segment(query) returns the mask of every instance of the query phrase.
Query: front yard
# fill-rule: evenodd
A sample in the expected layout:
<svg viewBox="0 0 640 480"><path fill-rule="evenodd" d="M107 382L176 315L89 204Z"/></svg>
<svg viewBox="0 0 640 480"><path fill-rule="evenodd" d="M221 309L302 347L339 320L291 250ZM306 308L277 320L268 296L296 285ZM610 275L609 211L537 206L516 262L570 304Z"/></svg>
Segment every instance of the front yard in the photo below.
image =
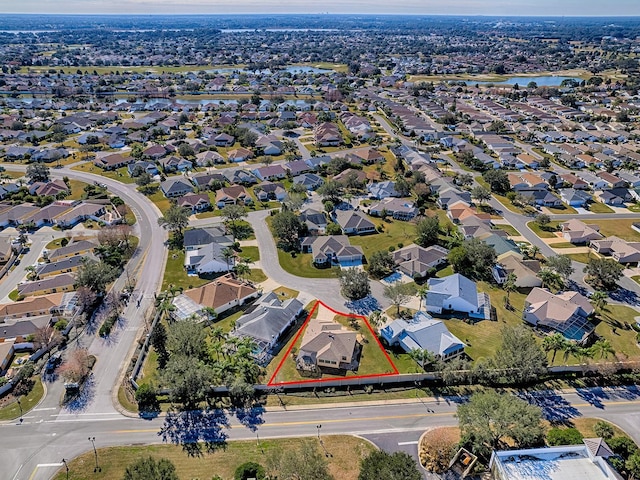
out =
<svg viewBox="0 0 640 480"><path fill-rule="evenodd" d="M101 168L96 166L91 162L87 162L73 167L71 168L74 170L91 173L115 180L124 183L130 184L135 182L135 179L129 176L127 169L127 167L122 167L118 169L111 171L106 171Z"/></svg>
<svg viewBox="0 0 640 480"><path fill-rule="evenodd" d="M280 265L284 270L293 275L309 278L336 278L336 269L332 268L316 268L312 263L312 254L304 253L288 252L278 249L278 257Z"/></svg>
<svg viewBox="0 0 640 480"><path fill-rule="evenodd" d="M177 289L187 289L199 287L209 282L210 279L201 278L197 276L189 276L184 268L184 261L185 255L183 250L168 250L166 266L162 284L162 290L166 290L171 286Z"/></svg>

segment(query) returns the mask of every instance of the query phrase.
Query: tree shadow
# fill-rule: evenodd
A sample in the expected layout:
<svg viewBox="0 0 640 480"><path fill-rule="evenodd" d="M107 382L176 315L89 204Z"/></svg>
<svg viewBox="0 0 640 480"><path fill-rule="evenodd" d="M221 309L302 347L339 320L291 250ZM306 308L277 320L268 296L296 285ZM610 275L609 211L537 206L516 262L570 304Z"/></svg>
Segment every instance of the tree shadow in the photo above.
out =
<svg viewBox="0 0 640 480"><path fill-rule="evenodd" d="M604 405L602 400L608 396L604 392L601 387L595 387L593 388L576 388L576 393L580 398L584 400L588 403L596 408L600 409L604 409Z"/></svg>
<svg viewBox="0 0 640 480"><path fill-rule="evenodd" d="M368 315L374 311L381 309L377 299L371 296L368 296L362 299L346 302L345 305L349 310L357 314L362 315Z"/></svg>
<svg viewBox="0 0 640 480"><path fill-rule="evenodd" d="M618 289L609 293L609 296L613 301L634 306L640 306L640 299L636 293L630 290L623 288L618 288Z"/></svg>
<svg viewBox="0 0 640 480"><path fill-rule="evenodd" d="M229 421L224 411L217 409L189 410L180 410L173 408L167 413L162 429L157 433L164 441L180 445L189 456L198 457L206 453L210 453L226 447L228 435L225 429L230 428Z"/></svg>
<svg viewBox="0 0 640 480"><path fill-rule="evenodd" d="M259 405L260 406L244 407L236 407L231 410L241 424L253 432L257 431L258 427L264 423L264 419L263 417L265 410L263 406Z"/></svg>
<svg viewBox="0 0 640 480"><path fill-rule="evenodd" d="M530 404L540 408L545 419L553 423L559 423L566 424L570 423L573 418L581 416L581 413L564 398L560 395L552 391L539 391L535 392L521 391L517 395Z"/></svg>

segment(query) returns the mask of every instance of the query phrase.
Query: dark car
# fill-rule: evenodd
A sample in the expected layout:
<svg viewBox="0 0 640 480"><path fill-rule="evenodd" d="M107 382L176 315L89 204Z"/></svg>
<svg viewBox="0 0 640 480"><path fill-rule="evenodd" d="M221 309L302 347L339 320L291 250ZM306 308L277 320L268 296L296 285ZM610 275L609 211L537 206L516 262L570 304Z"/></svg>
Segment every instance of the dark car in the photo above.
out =
<svg viewBox="0 0 640 480"><path fill-rule="evenodd" d="M61 356L59 355L55 355L51 357L50 357L46 363L45 366L45 373L49 374L54 372L57 366L60 364L61 360Z"/></svg>

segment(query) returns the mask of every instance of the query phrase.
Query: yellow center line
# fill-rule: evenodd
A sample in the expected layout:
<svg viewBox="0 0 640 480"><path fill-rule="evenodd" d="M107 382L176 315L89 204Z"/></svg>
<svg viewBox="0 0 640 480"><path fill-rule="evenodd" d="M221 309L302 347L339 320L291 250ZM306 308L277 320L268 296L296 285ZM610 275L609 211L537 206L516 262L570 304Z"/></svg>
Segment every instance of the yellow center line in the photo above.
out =
<svg viewBox="0 0 640 480"><path fill-rule="evenodd" d="M372 417L359 417L339 419L321 419L290 422L284 422L266 423L259 426L261 428L306 425L313 425L321 422L324 424L333 424L359 422L393 420L416 418L438 417L445 416L453 416L456 412L450 412L428 413L421 413L401 415L395 415ZM146 433L157 432L159 429L131 429L127 430L117 430L110 432L115 434L130 433ZM620 405L640 404L640 400L633 400L624 402L602 402L602 404L611 406ZM577 408L594 406L589 403L581 403L579 404L571 404L567 406ZM233 425L229 428L246 428L241 425Z"/></svg>
<svg viewBox="0 0 640 480"><path fill-rule="evenodd" d="M367 421L377 421L399 419L419 418L439 416L453 416L455 412L443 412L439 413L427 413L387 416L355 418L310 420L291 422L287 422L267 423L260 425L260 428L303 425L317 425L319 421L324 424L360 422ZM157 429L133 429L131 430L120 430L112 431L112 433L136 433L157 432ZM246 428L242 425L231 425L231 428Z"/></svg>

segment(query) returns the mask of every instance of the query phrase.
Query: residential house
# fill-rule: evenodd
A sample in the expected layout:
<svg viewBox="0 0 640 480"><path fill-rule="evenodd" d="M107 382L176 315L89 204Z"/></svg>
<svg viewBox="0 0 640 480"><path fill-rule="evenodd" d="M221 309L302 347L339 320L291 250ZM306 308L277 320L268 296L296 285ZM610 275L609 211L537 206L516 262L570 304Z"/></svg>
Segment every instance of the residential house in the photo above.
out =
<svg viewBox="0 0 640 480"><path fill-rule="evenodd" d="M218 243L210 243L194 249L185 250L185 255L184 266L188 274L207 274L231 271L235 265L235 256L232 250Z"/></svg>
<svg viewBox="0 0 640 480"><path fill-rule="evenodd" d="M108 171L117 169L126 166L130 163L134 163L134 159L131 157L124 157L120 154L111 154L96 158L93 163L97 166L103 169Z"/></svg>
<svg viewBox="0 0 640 480"><path fill-rule="evenodd" d="M271 292L260 299L251 310L237 320L232 335L238 337L251 339L257 345L253 355L262 363L266 363L271 358L270 352L278 343L282 336L301 314L304 306L301 301L295 298L291 298L284 300L280 299L275 292Z"/></svg>
<svg viewBox="0 0 640 480"><path fill-rule="evenodd" d="M147 173L152 176L156 176L159 172L155 163L153 162L142 160L140 160L133 163L128 164L127 167L128 174L132 177L138 176L141 173Z"/></svg>
<svg viewBox="0 0 640 480"><path fill-rule="evenodd" d="M184 172L192 169L193 165L191 161L186 159L174 156L170 156L172 157L163 158L159 160L160 165L165 173L178 172Z"/></svg>
<svg viewBox="0 0 640 480"><path fill-rule="evenodd" d="M301 185L305 187L308 191L315 190L321 186L325 182L319 175L312 173L307 173L293 177L293 183L297 185Z"/></svg>
<svg viewBox="0 0 640 480"><path fill-rule="evenodd" d="M412 202L407 199L397 198L386 198L369 206L369 213L374 216L381 217L386 213L394 218L394 219L408 221L414 218L419 212Z"/></svg>
<svg viewBox="0 0 640 480"><path fill-rule="evenodd" d="M194 189L192 185L188 180L183 177L171 177L164 181L160 183L160 188L164 195L168 198L175 198L183 196L189 193L193 193Z"/></svg>
<svg viewBox="0 0 640 480"><path fill-rule="evenodd" d="M312 374L317 374L350 371L357 371L359 364L359 358L361 347L358 341L358 336L357 332L349 330L331 319L318 316L319 317L310 319L304 333L296 361L297 367L301 372L308 372Z"/></svg>
<svg viewBox="0 0 640 480"><path fill-rule="evenodd" d="M588 225L577 219L573 219L561 224L562 234L563 238L567 241L574 244L587 244L594 240L602 239L603 237L599 232L599 226L596 224Z"/></svg>
<svg viewBox="0 0 640 480"><path fill-rule="evenodd" d="M225 185L227 183L227 179L222 173L214 172L204 172L193 175L190 180L200 189L210 189L214 184L216 187Z"/></svg>
<svg viewBox="0 0 640 480"><path fill-rule="evenodd" d="M447 183L447 187L438 192L438 198L436 202L441 209L447 210L450 206L459 202L463 202L467 205L471 205L472 201L470 192L460 190L456 188L452 188Z"/></svg>
<svg viewBox="0 0 640 480"><path fill-rule="evenodd" d="M418 349L427 351L433 355L435 359L444 361L456 358L464 353L465 344L449 331L442 321L433 319L430 315L419 310L411 320L397 319L380 330L381 337L391 346L398 346L408 353Z"/></svg>
<svg viewBox="0 0 640 480"><path fill-rule="evenodd" d="M373 148L369 147L353 150L352 154L359 158L363 164L369 164L383 162L385 161L385 157L377 150Z"/></svg>
<svg viewBox="0 0 640 480"><path fill-rule="evenodd" d="M278 182L278 183L267 181L265 181L254 187L254 192L256 196L259 201L266 202L270 200L273 200L281 202L287 199L288 195L283 184Z"/></svg>
<svg viewBox="0 0 640 480"><path fill-rule="evenodd" d="M576 190L585 190L589 189L589 183L575 175L570 173L566 173L568 174L563 174L558 176L561 181L565 184Z"/></svg>
<svg viewBox="0 0 640 480"><path fill-rule="evenodd" d="M315 144L320 147L327 146L338 146L343 142L342 136L338 127L335 123L325 122L315 126L313 134L314 136Z"/></svg>
<svg viewBox="0 0 640 480"><path fill-rule="evenodd" d="M402 195L396 191L395 186L395 182L391 181L385 181L368 184L367 188L369 192L369 198L379 200L391 197L402 197Z"/></svg>
<svg viewBox="0 0 640 480"><path fill-rule="evenodd" d="M623 204L632 200L633 196L628 189L624 188L611 188L613 189L604 190L600 192L596 193L596 197L603 203L610 205L615 205L619 206Z"/></svg>
<svg viewBox="0 0 640 480"><path fill-rule="evenodd" d="M435 245L425 248L415 244L411 244L392 252L392 256L398 270L407 275L413 278L424 278L434 269L446 264L449 251L445 248Z"/></svg>
<svg viewBox="0 0 640 480"><path fill-rule="evenodd" d="M4 264L8 262L14 253L14 251L20 251L21 249L20 244L15 244L10 238L6 237L2 237L0 240L0 264Z"/></svg>
<svg viewBox="0 0 640 480"><path fill-rule="evenodd" d="M231 185L232 184L250 185L258 182L257 177L247 170L241 169L233 169L235 170L228 169L223 173Z"/></svg>
<svg viewBox="0 0 640 480"><path fill-rule="evenodd" d="M537 190L535 191L526 192L525 195L531 197L536 205L544 206L549 207L558 207L562 206L561 200L555 195L548 191L539 191Z"/></svg>
<svg viewBox="0 0 640 480"><path fill-rule="evenodd" d="M62 179L57 179L52 181L46 182L35 182L30 185L28 189L31 195L46 196L51 196L55 197L60 194L64 196L68 195L70 192L69 188L66 184Z"/></svg>
<svg viewBox="0 0 640 480"><path fill-rule="evenodd" d="M333 179L335 181L344 184L349 183L353 181L360 184L364 184L367 180L367 174L362 170L349 168L334 176Z"/></svg>
<svg viewBox="0 0 640 480"><path fill-rule="evenodd" d="M592 199L591 195L583 190L577 190L573 188L566 188L564 189L559 189L558 191L563 202L572 207L585 207Z"/></svg>
<svg viewBox="0 0 640 480"><path fill-rule="evenodd" d="M67 273L59 275L45 278L45 279L19 284L17 288L19 297L23 297L32 296L71 291L74 287L75 279L74 275Z"/></svg>
<svg viewBox="0 0 640 480"><path fill-rule="evenodd" d="M606 171L596 172L596 176L607 182L607 187L614 189L619 188L623 188L628 186L626 181L623 179Z"/></svg>
<svg viewBox="0 0 640 480"><path fill-rule="evenodd" d="M59 228L70 228L79 223L89 220L93 220L102 224L110 225L122 222L122 217L117 210L105 204L88 202L83 202L76 205L70 210L66 210L61 214L54 217L53 221Z"/></svg>
<svg viewBox="0 0 640 480"><path fill-rule="evenodd" d="M14 348L15 340L6 341L0 342L0 377L3 377L11 364L15 350Z"/></svg>
<svg viewBox="0 0 640 480"><path fill-rule="evenodd" d="M253 154L252 151L242 147L228 151L227 154L229 161L234 162L241 162L252 158Z"/></svg>
<svg viewBox="0 0 640 480"><path fill-rule="evenodd" d="M476 284L472 281L460 274L457 273L443 278L431 278L427 281L428 291L425 297L425 307L426 311L440 314L446 311L465 313L471 318L484 319L491 319L491 306L489 298L486 294L477 292Z"/></svg>
<svg viewBox="0 0 640 480"><path fill-rule="evenodd" d="M211 209L212 205L210 201L209 195L206 193L190 193L192 194L187 194L179 198L177 203L180 207L184 207L190 209L193 214L207 210Z"/></svg>
<svg viewBox="0 0 640 480"><path fill-rule="evenodd" d="M67 314L64 312L71 312L72 308L67 308L67 304L76 298L75 293L57 293L53 294L26 298L25 300L18 302L12 302L0 305L0 319L5 322L11 319L17 319L25 317L30 317L48 315Z"/></svg>
<svg viewBox="0 0 640 480"><path fill-rule="evenodd" d="M209 244L216 243L226 247L232 246L234 242L233 238L226 233L224 227L220 226L214 226L212 227L186 229L183 234L183 244L185 251L190 250L196 250Z"/></svg>
<svg viewBox="0 0 640 480"><path fill-rule="evenodd" d="M171 313L171 317L177 320L184 320L194 315L198 318L206 318L207 316L203 311L204 308L213 309L217 315L219 315L230 309L244 304L252 299L257 298L260 294L258 290L252 285L237 279L233 274L229 273L217 278L217 279L200 287L185 291L183 294L176 296L172 302L175 308Z"/></svg>
<svg viewBox="0 0 640 480"><path fill-rule="evenodd" d="M263 155L272 156L276 156L282 154L283 150L283 142L279 140L273 135L262 135L257 139L256 144L256 148L260 150Z"/></svg>
<svg viewBox="0 0 640 480"><path fill-rule="evenodd" d="M347 267L361 265L364 258L364 254L361 247L351 245L349 239L346 235L333 235L330 236L306 237L301 240L301 248L304 253L312 253L314 265L321 267L330 267L336 265L343 267Z"/></svg>
<svg viewBox="0 0 640 480"><path fill-rule="evenodd" d="M235 142L235 138L231 135L225 133L221 133L213 137L213 144L218 147L229 147L233 146Z"/></svg>
<svg viewBox="0 0 640 480"><path fill-rule="evenodd" d="M197 165L203 167L221 164L225 164L227 162L224 158L220 153L210 150L206 150L196 154L196 161L195 159Z"/></svg>
<svg viewBox="0 0 640 480"><path fill-rule="evenodd" d="M372 233L376 233L376 225L370 220L360 211L348 210L336 210L335 215L335 220L341 227L344 234L349 235L359 235Z"/></svg>
<svg viewBox="0 0 640 480"><path fill-rule="evenodd" d="M250 205L253 201L245 187L240 185L230 185L232 186L222 188L217 191L215 201L218 208L222 208L227 205L235 204L242 205Z"/></svg>
<svg viewBox="0 0 640 480"><path fill-rule="evenodd" d="M282 179L286 178L287 174L287 170L280 164L274 164L252 170L252 173L260 180L275 180Z"/></svg>
<svg viewBox="0 0 640 480"><path fill-rule="evenodd" d="M615 236L611 236L606 238L598 240L592 240L590 243L590 247L600 254L609 255L617 262L623 264L635 263L640 262L640 242L629 242Z"/></svg>
<svg viewBox="0 0 640 480"><path fill-rule="evenodd" d="M328 224L327 218L324 212L315 210L310 208L307 208L301 212L299 218L300 222L305 224L310 235L324 235Z"/></svg>
<svg viewBox="0 0 640 480"><path fill-rule="evenodd" d="M509 274L513 273L516 277L515 286L518 288L532 288L541 286L542 282L537 275L541 268L539 260L524 260L521 254L509 252L500 259L498 264L493 267L492 274L497 284L503 284L507 279Z"/></svg>
<svg viewBox="0 0 640 480"><path fill-rule="evenodd" d="M583 342L594 332L595 326L589 322L589 318L594 312L594 308L586 297L575 291L569 291L557 294L552 293L546 289L540 288L534 288L526 298L523 313L523 320L532 325L548 331L555 331L560 333L567 339Z"/></svg>
<svg viewBox="0 0 640 480"><path fill-rule="evenodd" d="M310 171L312 169L305 160L296 160L288 162L284 164L284 168L286 168L289 174L293 177L304 174Z"/></svg>
<svg viewBox="0 0 640 480"><path fill-rule="evenodd" d="M84 259L97 260L93 255L89 254L90 255L75 255L52 262L38 264L35 268L35 275L40 279L63 273L71 273L76 271L83 263Z"/></svg>
<svg viewBox="0 0 640 480"><path fill-rule="evenodd" d="M586 171L577 172L577 176L587 183L594 190L606 188L607 186L607 182L599 177L590 172Z"/></svg>
<svg viewBox="0 0 640 480"><path fill-rule="evenodd" d="M158 160L165 156L169 153L165 146L156 144L149 147L143 150L143 156L157 161Z"/></svg>
<svg viewBox="0 0 640 480"><path fill-rule="evenodd" d="M54 262L73 256L82 256L92 252L97 245L94 243L87 240L80 240L69 243L63 247L58 248L51 251L43 251L43 256L52 262Z"/></svg>

